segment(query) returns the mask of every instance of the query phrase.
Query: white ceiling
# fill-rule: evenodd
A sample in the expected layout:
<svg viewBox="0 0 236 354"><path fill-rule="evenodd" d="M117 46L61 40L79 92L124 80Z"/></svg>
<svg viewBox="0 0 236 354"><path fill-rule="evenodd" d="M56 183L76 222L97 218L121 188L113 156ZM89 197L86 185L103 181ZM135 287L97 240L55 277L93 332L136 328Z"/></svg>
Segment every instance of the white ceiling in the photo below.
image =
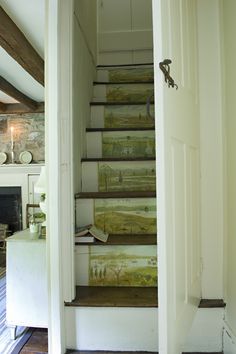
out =
<svg viewBox="0 0 236 354"><path fill-rule="evenodd" d="M24 34L28 40L42 58L44 57L45 17L45 0L0 0L0 4ZM13 59L7 54L5 50L0 47L0 75L4 77L8 81L18 89L28 96L38 101L44 101L44 88L34 79ZM0 101L7 103L15 103L16 101L3 94L0 91Z"/></svg>

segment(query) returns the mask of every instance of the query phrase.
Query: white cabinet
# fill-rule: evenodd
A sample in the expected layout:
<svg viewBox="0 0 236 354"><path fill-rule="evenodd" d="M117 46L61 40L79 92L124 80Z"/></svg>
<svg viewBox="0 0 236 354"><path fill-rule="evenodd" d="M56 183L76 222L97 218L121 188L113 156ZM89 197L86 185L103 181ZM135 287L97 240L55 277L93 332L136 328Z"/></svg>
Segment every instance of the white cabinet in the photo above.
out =
<svg viewBox="0 0 236 354"><path fill-rule="evenodd" d="M39 327L46 328L48 324L47 280L46 279L46 240L38 238L38 235L30 233L28 229L16 233L7 239L7 279L6 294L7 298L6 307L6 314L7 324L12 330L12 338L14 338L16 326Z"/></svg>

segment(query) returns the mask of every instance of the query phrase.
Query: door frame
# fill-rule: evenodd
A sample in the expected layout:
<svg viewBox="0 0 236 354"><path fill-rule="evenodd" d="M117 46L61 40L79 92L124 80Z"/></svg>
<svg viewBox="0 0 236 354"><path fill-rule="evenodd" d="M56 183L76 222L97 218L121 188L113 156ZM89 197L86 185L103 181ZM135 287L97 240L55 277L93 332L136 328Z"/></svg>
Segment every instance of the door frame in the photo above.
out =
<svg viewBox="0 0 236 354"><path fill-rule="evenodd" d="M74 0L46 0L46 54L45 67L46 79L45 116L46 133L45 137L46 155L47 185L47 235L46 239L47 249L48 306L48 335L49 353L64 353L66 348L65 313L64 301L71 301L75 295L74 256L74 226L73 171L73 139L72 135L73 129L73 104L72 100L73 80L73 20Z"/></svg>

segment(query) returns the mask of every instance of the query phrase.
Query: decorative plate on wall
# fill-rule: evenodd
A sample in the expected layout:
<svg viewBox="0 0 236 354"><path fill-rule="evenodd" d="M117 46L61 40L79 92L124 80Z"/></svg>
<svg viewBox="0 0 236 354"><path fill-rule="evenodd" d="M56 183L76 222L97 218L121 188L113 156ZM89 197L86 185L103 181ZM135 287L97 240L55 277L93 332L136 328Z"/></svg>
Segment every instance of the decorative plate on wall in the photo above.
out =
<svg viewBox="0 0 236 354"><path fill-rule="evenodd" d="M19 159L22 164L29 164L32 160L32 156L31 152L28 151L24 151L20 153L19 158Z"/></svg>
<svg viewBox="0 0 236 354"><path fill-rule="evenodd" d="M7 154L3 152L0 152L0 164L4 164L6 162L7 158Z"/></svg>

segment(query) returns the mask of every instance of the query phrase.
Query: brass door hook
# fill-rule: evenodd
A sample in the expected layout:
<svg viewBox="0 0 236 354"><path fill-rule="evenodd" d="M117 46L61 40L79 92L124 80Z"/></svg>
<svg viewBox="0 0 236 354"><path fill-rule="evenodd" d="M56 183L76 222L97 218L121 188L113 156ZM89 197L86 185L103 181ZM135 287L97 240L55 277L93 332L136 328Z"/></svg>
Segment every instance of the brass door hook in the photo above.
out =
<svg viewBox="0 0 236 354"><path fill-rule="evenodd" d="M174 80L170 75L170 67L169 65L173 62L170 59L166 59L159 63L159 66L164 75L165 79L165 83L166 82L168 83L168 87L176 87L176 91L178 89L178 85L174 82Z"/></svg>

